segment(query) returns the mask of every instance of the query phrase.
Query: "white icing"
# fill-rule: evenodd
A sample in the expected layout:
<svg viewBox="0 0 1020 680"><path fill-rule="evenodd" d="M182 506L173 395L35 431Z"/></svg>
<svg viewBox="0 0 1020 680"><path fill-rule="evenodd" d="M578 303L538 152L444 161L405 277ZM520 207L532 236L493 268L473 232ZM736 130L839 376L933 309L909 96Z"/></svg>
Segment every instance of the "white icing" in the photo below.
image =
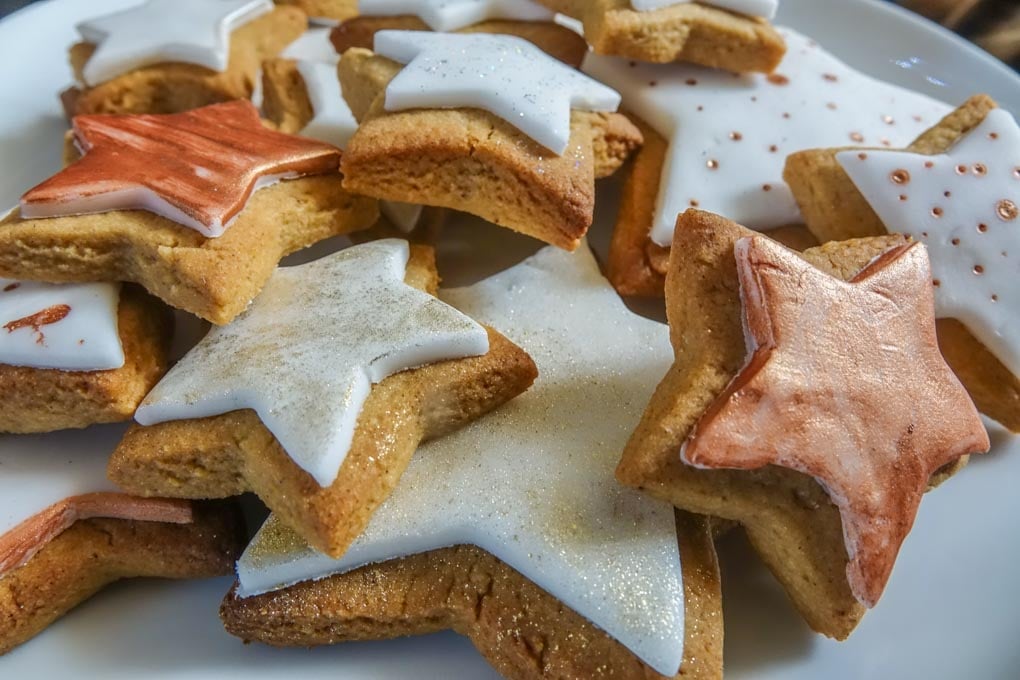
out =
<svg viewBox="0 0 1020 680"><path fill-rule="evenodd" d="M702 4L710 5L751 16L762 17L770 19L774 18L779 4L779 0L697 0ZM631 0L632 7L639 11L652 11L679 4L686 4L695 0Z"/></svg>
<svg viewBox="0 0 1020 680"><path fill-rule="evenodd" d="M281 54L282 58L331 64L335 65L339 63L340 56L336 51L330 40L331 29L327 28L310 28L286 48Z"/></svg>
<svg viewBox="0 0 1020 680"><path fill-rule="evenodd" d="M75 284L52 284L13 280L0 278L0 364L72 371L94 371L114 369L123 366L125 360L118 329L119 284L103 283ZM33 328L16 322L48 309L65 305L69 310L60 321Z"/></svg>
<svg viewBox="0 0 1020 680"><path fill-rule="evenodd" d="M135 69L161 62L181 62L194 64L222 72L228 67L230 34L233 30L274 9L271 0L149 0L142 5L83 22L76 27L84 40L98 46L83 68L83 75L86 85L95 85Z"/></svg>
<svg viewBox="0 0 1020 680"><path fill-rule="evenodd" d="M1010 113L998 108L989 113L985 120L944 155L928 156L899 151L842 152L836 158L891 232L904 233L928 246L935 282L936 315L940 318L958 318L1014 375L1020 375L1020 166L1020 129Z"/></svg>
<svg viewBox="0 0 1020 680"><path fill-rule="evenodd" d="M297 67L304 81L314 114L313 118L301 132L302 136L313 138L333 145L343 149L358 127L357 122L341 94L336 65L327 63L304 61L297 61Z"/></svg>
<svg viewBox="0 0 1020 680"><path fill-rule="evenodd" d="M560 156L566 151L570 136L571 108L589 111L616 111L620 101L618 93L548 55L530 42L514 36L479 34L462 35L407 31L381 31L375 35L375 52L406 65L387 86L385 110L394 111L418 108L479 108L498 116Z"/></svg>
<svg viewBox="0 0 1020 680"><path fill-rule="evenodd" d="M380 211L392 224L405 233L410 233L417 226L422 214L423 208L421 205L394 201L380 201Z"/></svg>
<svg viewBox="0 0 1020 680"><path fill-rule="evenodd" d="M468 288L445 291L443 299L505 332L535 358L540 374L530 391L460 431L424 445L414 457L396 489L342 559L334 560L291 541L274 541L269 534L284 529L271 517L237 564L241 597L391 559L458 544L473 544L493 554L616 639L660 673L672 678L681 663L684 635L684 595L672 507L617 484L613 476L616 464L654 389L673 360L667 327L631 313L601 274L591 252L583 245L574 255L548 247L520 265Z"/></svg>
<svg viewBox="0 0 1020 680"><path fill-rule="evenodd" d="M115 211L142 210L159 215L180 225L197 231L207 238L219 238L244 211L239 212L226 222L219 217L213 217L206 223L190 215L147 186L140 185L129 188L73 198L52 203L21 203L20 214L23 219L36 219L94 214ZM299 177L298 173L285 173L258 176L253 186L252 194L282 181ZM196 166L196 174L202 176L202 166Z"/></svg>
<svg viewBox="0 0 1020 680"><path fill-rule="evenodd" d="M950 107L925 96L874 79L852 70L807 38L789 29L781 29L788 45L788 53L774 75L740 75L684 64L653 65L589 54L583 70L623 92L626 109L635 113L671 142L662 171L662 178L651 235L654 243L670 246L677 215L692 206L721 214L751 228L764 230L801 222L801 214L782 176L787 155L802 149L852 145L904 146L947 113Z"/></svg>
<svg viewBox="0 0 1020 680"><path fill-rule="evenodd" d="M306 265L278 269L251 306L229 325L215 328L167 374L137 409L136 419L142 426L173 420L204 418L242 409L254 409L296 464L309 473L322 487L332 484L349 449L360 412L373 384L400 371L439 361L485 354L488 350L487 332L478 324L436 298L403 283L410 249L405 241L390 239L358 245Z"/></svg>
<svg viewBox="0 0 1020 680"><path fill-rule="evenodd" d="M109 455L124 431L119 427L101 427L92 429L88 438L75 431L47 435L51 450L31 452L36 455L18 455L26 452L13 450L10 446L0 450L0 496L5 500L0 506L0 536L49 507L68 498L89 493L119 491L107 478L106 471Z"/></svg>
<svg viewBox="0 0 1020 680"><path fill-rule="evenodd" d="M454 31L489 19L506 19L530 21L551 21L555 16L553 12L531 0L359 0L358 6L360 15L371 16L395 16L410 15L418 17L435 31Z"/></svg>

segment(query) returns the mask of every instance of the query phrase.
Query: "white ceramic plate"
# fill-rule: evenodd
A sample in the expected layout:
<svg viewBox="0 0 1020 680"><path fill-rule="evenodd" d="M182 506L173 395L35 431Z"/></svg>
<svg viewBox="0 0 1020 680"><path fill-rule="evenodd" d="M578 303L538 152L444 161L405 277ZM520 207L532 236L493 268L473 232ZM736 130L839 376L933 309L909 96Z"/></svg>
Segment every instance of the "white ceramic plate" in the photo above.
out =
<svg viewBox="0 0 1020 680"><path fill-rule="evenodd" d="M993 427L994 453L976 460L955 479L926 498L879 607L866 618L848 643L835 643L812 634L741 538L728 539L720 546L724 581L727 673L729 678L929 678L1016 678L1020 672L1020 649L1015 640L1020 623L1020 584L1016 566L1020 560L1020 444ZM490 678L497 677L466 640L450 633L390 642L348 644L332 648L277 650L258 645L245 646L222 630L216 610L232 579L223 578L199 582L127 582L109 588L0 661L0 677L205 678L277 678L289 673L304 678ZM987 92L1015 113L1020 111L1020 80L1011 70L951 34L884 3L871 0L784 0L779 22L809 34L852 65L872 74L957 104L974 92ZM74 40L73 24L86 17L136 4L138 0L47 0L0 21L0 206L13 205L22 191L58 169L65 123L55 95L70 79L64 48ZM448 230L439 265L449 285L465 283L510 264L536 249L532 241L467 219ZM33 437L0 436L0 448L23 455L54 455L69 447L89 447L101 455L115 443L120 427ZM605 244L615 209L612 183L601 192L600 218L591 238L599 250Z"/></svg>

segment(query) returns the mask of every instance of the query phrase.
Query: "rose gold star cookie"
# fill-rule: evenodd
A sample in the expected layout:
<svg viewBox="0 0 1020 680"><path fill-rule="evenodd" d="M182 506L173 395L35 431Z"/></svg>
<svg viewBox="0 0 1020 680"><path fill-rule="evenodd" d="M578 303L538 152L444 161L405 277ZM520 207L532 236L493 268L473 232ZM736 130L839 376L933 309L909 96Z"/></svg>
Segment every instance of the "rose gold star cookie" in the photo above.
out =
<svg viewBox="0 0 1020 680"><path fill-rule="evenodd" d="M881 594L902 541L912 525L921 493L970 454L987 450L989 441L971 401L937 350L927 256L922 248L895 237L829 244L798 255L721 217L690 210L678 221L667 283L667 304L677 362L659 387L616 472L622 483L644 489L687 510L717 515L743 524L752 542L814 629L834 637L845 638Z"/></svg>
<svg viewBox="0 0 1020 680"><path fill-rule="evenodd" d="M88 116L77 119L75 140L85 156L23 196L21 208L0 221L0 277L56 282L91 281L135 281L169 304L219 324L228 322L254 298L283 256L328 237L370 227L378 218L377 201L350 194L342 188L338 165L340 152L333 146L264 129L252 104L239 101L167 116Z"/></svg>

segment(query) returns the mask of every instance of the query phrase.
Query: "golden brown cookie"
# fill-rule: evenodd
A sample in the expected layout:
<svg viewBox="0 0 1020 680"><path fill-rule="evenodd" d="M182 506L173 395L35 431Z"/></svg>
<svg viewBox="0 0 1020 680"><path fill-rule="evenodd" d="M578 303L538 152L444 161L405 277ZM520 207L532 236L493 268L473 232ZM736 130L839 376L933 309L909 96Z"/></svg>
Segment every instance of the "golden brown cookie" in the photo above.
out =
<svg viewBox="0 0 1020 680"><path fill-rule="evenodd" d="M479 417L525 391L537 376L534 364L525 352L493 329L488 329L490 351L482 356L441 362L395 374L374 385L361 411L351 447L333 484L324 487L297 465L252 410L237 411L210 418L173 421L147 427L132 426L110 460L109 478L133 495L181 498L222 498L253 491L290 526L321 551L338 557L364 528L376 508L389 496L421 441L438 437ZM406 276L407 284L434 294L439 284L431 249L414 245Z"/></svg>
<svg viewBox="0 0 1020 680"><path fill-rule="evenodd" d="M276 646L311 646L358 640L385 639L451 629L469 637L481 654L505 677L518 679L591 678L601 676L650 680L663 677L638 660L630 651L503 562L477 547L459 546L373 565L318 581L304 582L279 591L240 600L232 590L221 606L220 613L228 632L247 641L257 641ZM684 660L677 678L709 679L722 677L722 611L718 568L708 520L678 513L678 532L684 579L685 611Z"/></svg>
<svg viewBox="0 0 1020 680"><path fill-rule="evenodd" d="M122 291L117 317L118 330L124 354L124 364L121 368L98 371L67 371L0 364L0 390L4 394L5 405L0 414L0 432L23 433L47 432L67 428L82 428L93 424L116 422L130 419L141 401L167 370L174 319L167 308L143 291L133 286L125 286Z"/></svg>
<svg viewBox="0 0 1020 680"><path fill-rule="evenodd" d="M458 30L459 33L481 33L514 35L528 40L559 60L579 68L589 49L583 37L567 28L551 22L531 22L507 20L488 20ZM331 32L331 41L339 53L354 47L372 50L375 33L382 30L432 30L422 20L413 16L383 17L360 16L344 21Z"/></svg>
<svg viewBox="0 0 1020 680"><path fill-rule="evenodd" d="M97 113L174 113L236 99L249 99L253 93L260 65L266 59L275 57L307 29L307 20L304 13L295 7L277 7L272 11L241 26L231 34L228 68L221 73L201 66L183 63L164 63L137 69L91 87L84 84L83 69L96 48L91 43L81 42L70 49L70 61L79 85L62 96L68 116Z"/></svg>
<svg viewBox="0 0 1020 680"><path fill-rule="evenodd" d="M775 465L746 470L698 469L682 461L681 449L706 411L714 405L748 361L734 247L739 240L755 233L713 214L692 210L681 215L675 235L667 285L667 307L677 361L658 388L617 469L617 477L623 484L643 490L688 511L702 513L741 523L753 545L812 628L833 638L844 639L852 632L866 610L851 590L847 572L848 560L840 511L814 477ZM802 256L814 267L848 281L879 255L906 243L901 236L887 236L830 244L805 251ZM932 487L964 465L964 459L935 473L930 481Z"/></svg>
<svg viewBox="0 0 1020 680"><path fill-rule="evenodd" d="M662 167L666 159L668 141L636 116L629 114L629 118L638 126L644 139L644 145L635 155L628 169L607 261L607 276L621 295L659 298L663 295L670 250L655 243L650 237L660 186ZM801 250L818 245L818 241L801 225L791 225L767 232L769 236L793 249Z"/></svg>
<svg viewBox="0 0 1020 680"><path fill-rule="evenodd" d="M331 21L342 21L358 16L357 0L275 0L277 5L287 5L299 8L311 19L325 19Z"/></svg>
<svg viewBox="0 0 1020 680"><path fill-rule="evenodd" d="M372 226L378 220L378 201L346 192L334 164L339 153L333 146L318 145L332 152L318 172L253 191L234 208L239 211L220 237L210 238L196 229L146 210L124 210L57 217L25 218L17 208L0 221L0 277L53 282L131 281L139 284L170 305L221 325L230 321L256 296L282 257L325 239ZM114 148L113 153L139 154L135 161L140 169L128 168L126 154L118 157L119 177L110 177L103 162L91 164L105 182L114 179L121 183L156 184L158 194L166 187L173 193L179 186L182 201L194 213L208 210L247 183L254 183L258 163L274 162L259 149L241 149L231 161L241 158L241 166L228 165L226 157L205 159L189 146L181 145L175 153L179 165L171 171L168 163L149 162L141 153L157 156L165 151L158 145L175 143L163 139L152 152L138 142L128 153ZM69 167L26 194L26 198L40 194L46 199L81 195L84 187L101 195L104 185L77 167L87 160L68 145L65 157ZM210 107L179 116L196 118L206 112L239 108L254 111L250 104L238 102ZM204 183L197 179L205 163L213 164L220 173ZM172 171L190 180L173 183ZM221 190L219 182L231 185L231 192ZM283 137L297 144L308 144L305 140ZM225 148L204 155L228 154ZM127 118L111 117L127 125ZM226 127L215 134L226 137Z"/></svg>
<svg viewBox="0 0 1020 680"><path fill-rule="evenodd" d="M783 38L766 20L747 16L699 3L684 3L649 11L635 11L628 0L539 0L542 5L583 22L586 38L596 53L619 56L640 61L659 63L682 61L738 72L771 72L783 58L786 48Z"/></svg>
<svg viewBox="0 0 1020 680"><path fill-rule="evenodd" d="M611 175L641 142L640 132L622 115L573 111L570 146L564 155L556 156L500 118L479 109L419 109L392 113L384 110L385 85L401 70L400 64L357 47L346 52L340 64L340 78L345 98L361 126L348 145L342 163L346 189L378 198L450 208L468 212L563 248L575 249L592 222L594 206L594 179Z"/></svg>
<svg viewBox="0 0 1020 680"><path fill-rule="evenodd" d="M809 229L822 241L876 236L907 229L908 225L887 228L835 157L846 149L818 149L799 152L788 157L784 176L804 214ZM1020 432L1020 378L1012 372L959 320L946 318L938 321L940 346L947 360L968 389L981 411L1014 432ZM933 156L945 153L972 130L979 126L997 105L988 96L980 95L972 98L920 137L906 149L910 152ZM866 155L869 149L855 150Z"/></svg>
<svg viewBox="0 0 1020 680"><path fill-rule="evenodd" d="M4 654L38 634L53 622L109 584L121 579L138 577L184 579L230 575L244 540L243 520L234 505L218 504L195 504L192 520L185 524L100 518L80 520L51 540L26 563L0 577L0 654Z"/></svg>

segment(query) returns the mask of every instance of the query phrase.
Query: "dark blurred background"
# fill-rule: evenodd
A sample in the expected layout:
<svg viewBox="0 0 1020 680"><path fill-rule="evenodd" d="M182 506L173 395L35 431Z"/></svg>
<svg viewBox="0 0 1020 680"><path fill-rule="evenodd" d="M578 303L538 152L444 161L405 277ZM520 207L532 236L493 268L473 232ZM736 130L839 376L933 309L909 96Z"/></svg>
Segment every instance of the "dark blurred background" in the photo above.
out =
<svg viewBox="0 0 1020 680"><path fill-rule="evenodd" d="M897 0L903 5L953 29L1016 68L1020 68L1020 0ZM31 3L34 0L0 0L0 17Z"/></svg>

